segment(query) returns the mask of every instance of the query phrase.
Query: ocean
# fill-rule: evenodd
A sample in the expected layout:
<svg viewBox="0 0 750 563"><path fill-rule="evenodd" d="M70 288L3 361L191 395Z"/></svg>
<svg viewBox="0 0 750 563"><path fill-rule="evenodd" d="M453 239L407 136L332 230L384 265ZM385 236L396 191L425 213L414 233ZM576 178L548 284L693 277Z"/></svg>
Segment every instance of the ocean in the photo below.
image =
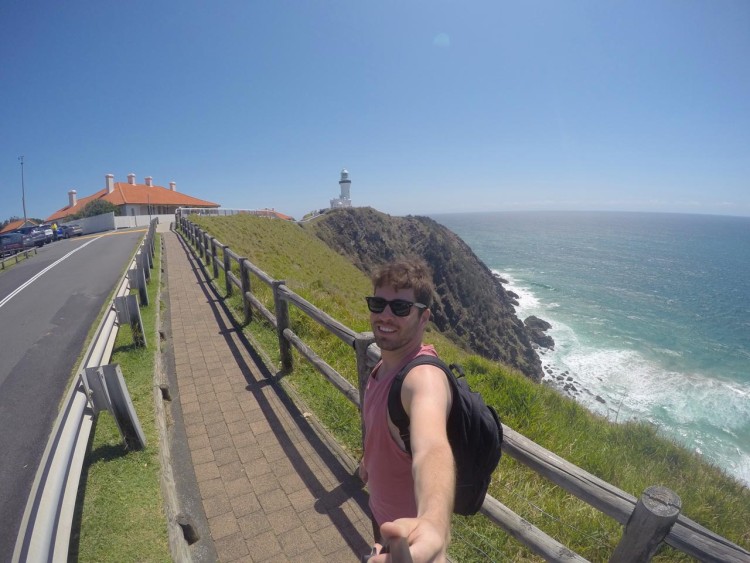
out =
<svg viewBox="0 0 750 563"><path fill-rule="evenodd" d="M700 215L599 212L499 212L435 215L431 217L460 236L488 267L508 282L505 287L519 295L517 313L521 320L532 314L549 322L553 327L547 332L555 341L554 350L539 354L545 370L544 380L592 410L614 421L641 420L655 425L660 432L696 452L750 486L750 218Z"/></svg>

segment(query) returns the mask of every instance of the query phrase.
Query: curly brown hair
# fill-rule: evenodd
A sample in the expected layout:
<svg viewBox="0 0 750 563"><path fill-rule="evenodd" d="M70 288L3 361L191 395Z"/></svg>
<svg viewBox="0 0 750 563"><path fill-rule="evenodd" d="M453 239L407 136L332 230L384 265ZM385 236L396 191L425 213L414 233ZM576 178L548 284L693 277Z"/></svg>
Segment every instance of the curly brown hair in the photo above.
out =
<svg viewBox="0 0 750 563"><path fill-rule="evenodd" d="M434 289L431 270L422 258L416 258L402 259L382 265L372 276L373 289L388 286L396 290L412 288L414 291L416 301L425 305L429 308L432 304Z"/></svg>

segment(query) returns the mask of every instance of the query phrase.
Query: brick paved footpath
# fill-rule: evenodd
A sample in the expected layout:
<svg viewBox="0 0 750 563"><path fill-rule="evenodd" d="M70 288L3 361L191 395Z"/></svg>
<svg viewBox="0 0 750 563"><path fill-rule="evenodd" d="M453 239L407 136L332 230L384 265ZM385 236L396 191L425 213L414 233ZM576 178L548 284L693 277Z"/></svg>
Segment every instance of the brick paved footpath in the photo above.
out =
<svg viewBox="0 0 750 563"><path fill-rule="evenodd" d="M210 287L200 266L177 234L163 233L164 240L175 373L184 426L198 488L216 553L221 562L296 561L357 562L371 540L372 530L366 511L366 496L347 470L286 396L281 386L271 383L271 375L230 321L220 300Z"/></svg>

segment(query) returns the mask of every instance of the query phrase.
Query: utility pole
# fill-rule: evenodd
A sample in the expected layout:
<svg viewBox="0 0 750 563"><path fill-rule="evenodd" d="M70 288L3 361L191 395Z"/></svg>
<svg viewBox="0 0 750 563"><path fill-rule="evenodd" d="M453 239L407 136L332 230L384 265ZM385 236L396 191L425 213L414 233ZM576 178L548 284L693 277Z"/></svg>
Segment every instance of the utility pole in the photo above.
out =
<svg viewBox="0 0 750 563"><path fill-rule="evenodd" d="M22 192L22 201L24 217L24 226L26 225L27 219L26 209L25 202L25 196L24 173L24 155L18 157L21 167Z"/></svg>

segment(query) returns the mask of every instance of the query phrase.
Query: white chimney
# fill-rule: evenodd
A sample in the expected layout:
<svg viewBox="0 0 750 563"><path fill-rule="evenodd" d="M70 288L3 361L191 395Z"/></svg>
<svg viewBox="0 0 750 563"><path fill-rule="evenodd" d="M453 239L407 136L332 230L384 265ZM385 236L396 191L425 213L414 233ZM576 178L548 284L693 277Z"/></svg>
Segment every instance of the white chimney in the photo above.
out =
<svg viewBox="0 0 750 563"><path fill-rule="evenodd" d="M131 173L127 175L128 180L128 184L133 185L135 185L135 174L133 173Z"/></svg>
<svg viewBox="0 0 750 563"><path fill-rule="evenodd" d="M112 174L108 174L105 176L106 180L106 184L107 192L111 194L114 190L114 175Z"/></svg>
<svg viewBox="0 0 750 563"><path fill-rule="evenodd" d="M149 176L145 178L145 182L146 186L151 187L153 187L153 178Z"/></svg>
<svg viewBox="0 0 750 563"><path fill-rule="evenodd" d="M176 182L172 181L169 183L170 189L170 190L176 192Z"/></svg>
<svg viewBox="0 0 750 563"><path fill-rule="evenodd" d="M69 199L69 207L74 207L77 203L77 192L75 189L71 189L68 193Z"/></svg>

